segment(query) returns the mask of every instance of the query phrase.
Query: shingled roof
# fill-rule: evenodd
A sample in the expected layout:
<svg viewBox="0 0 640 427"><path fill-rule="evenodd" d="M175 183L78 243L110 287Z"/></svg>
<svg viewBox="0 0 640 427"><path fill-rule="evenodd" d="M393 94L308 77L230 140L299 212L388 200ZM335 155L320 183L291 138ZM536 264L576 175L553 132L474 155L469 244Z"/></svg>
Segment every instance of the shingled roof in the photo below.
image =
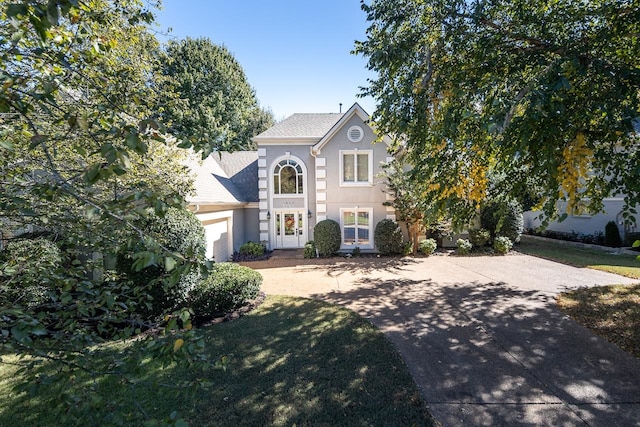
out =
<svg viewBox="0 0 640 427"><path fill-rule="evenodd" d="M268 129L255 137L254 141L273 139L319 139L323 137L340 119L344 113L296 113Z"/></svg>
<svg viewBox="0 0 640 427"><path fill-rule="evenodd" d="M189 161L187 165L195 175L194 186L197 193L188 199L191 204L244 204L258 201L257 176L257 161L258 157L256 151L245 151L233 153L224 152L212 154L203 161L194 156Z"/></svg>

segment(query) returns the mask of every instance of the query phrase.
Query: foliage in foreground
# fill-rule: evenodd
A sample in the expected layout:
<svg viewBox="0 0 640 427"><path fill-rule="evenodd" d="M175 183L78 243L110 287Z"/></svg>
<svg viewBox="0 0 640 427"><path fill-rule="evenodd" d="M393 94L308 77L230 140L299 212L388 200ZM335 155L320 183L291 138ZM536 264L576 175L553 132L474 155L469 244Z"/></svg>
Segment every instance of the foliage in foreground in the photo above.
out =
<svg viewBox="0 0 640 427"><path fill-rule="evenodd" d="M91 400L96 395L121 396L126 405L121 412L121 420L130 425L140 425L151 420L167 422L173 408L180 408L179 416L191 425L328 425L343 426L366 425L403 425L430 426L434 424L405 365L393 347L375 327L351 311L317 301L284 297L269 297L263 305L238 320L199 330L207 354L220 357L220 364L197 371L170 364L163 370L157 361L147 358L138 366L130 366L137 371L134 381L122 381L105 375L91 376L81 373L65 387L55 386L37 398L10 389L21 379L15 367L9 364L15 357L3 355L0 367L0 425L24 426L41 425L60 425L79 426L99 424L96 420L116 421L109 412L113 409L108 400L94 403L94 412L78 412L78 401ZM122 347L111 345L97 350L96 362L108 364ZM200 381L205 387L196 392L180 387L185 382ZM91 381L96 393L84 394L82 381ZM44 372L51 374L54 366L45 366ZM128 342L129 347L143 344Z"/></svg>
<svg viewBox="0 0 640 427"><path fill-rule="evenodd" d="M640 284L635 285L615 285L580 289L564 293L558 296L557 303L558 307L579 323L640 359Z"/></svg>
<svg viewBox="0 0 640 427"><path fill-rule="evenodd" d="M4 239L17 237L27 231L44 234L60 249L62 263L44 269L25 262L20 273L6 259L0 266L0 344L3 350L33 357L16 360L28 375L20 376L32 387L58 382L63 388L73 384L78 373L100 376L107 372L117 381L135 381L135 371L129 369L145 357L153 356L166 363L177 361L188 365L204 356L197 354L199 343L190 327L190 313L186 308L174 313L165 308L157 319L143 314L154 288L169 291L189 272L204 268L197 250L173 247L158 236L164 231L144 227L155 219L168 219L170 209L184 210L186 197L192 189L192 179L180 162L188 155L175 143L182 135L168 136L154 107L177 100L173 92L159 92L161 77L155 74L160 47L150 28L156 3L139 0L0 0L0 230ZM138 272L158 266L152 281L120 280L105 268L106 261L122 251L129 252L132 269ZM136 336L146 342L141 346L125 346L107 362L96 363L95 345ZM82 384L93 400L78 399L78 410L91 410L107 401L117 417L120 395L99 396L91 392L91 381ZM11 291L37 273L48 286L42 288L37 300L30 301ZM138 335L148 329L155 333ZM212 147L197 146L202 151Z"/></svg>
<svg viewBox="0 0 640 427"><path fill-rule="evenodd" d="M354 52L368 59L368 68L377 74L362 93L378 100L373 119L380 133L400 136L398 143L414 166L409 177L418 194L432 202L440 213L453 219L454 225L468 223L488 193L490 175L504 176L495 192L523 202L526 196L546 214L545 222L556 215L556 201L567 200L568 214L577 211L599 211L602 207L602 200L612 194L624 194L624 218L629 221L640 198L640 181L637 176L640 159L640 139L634 129L640 107L640 61L636 36L640 28L640 16L637 3L602 0L574 1L570 0L548 1L373 0L361 3L369 24L366 39L356 43Z"/></svg>

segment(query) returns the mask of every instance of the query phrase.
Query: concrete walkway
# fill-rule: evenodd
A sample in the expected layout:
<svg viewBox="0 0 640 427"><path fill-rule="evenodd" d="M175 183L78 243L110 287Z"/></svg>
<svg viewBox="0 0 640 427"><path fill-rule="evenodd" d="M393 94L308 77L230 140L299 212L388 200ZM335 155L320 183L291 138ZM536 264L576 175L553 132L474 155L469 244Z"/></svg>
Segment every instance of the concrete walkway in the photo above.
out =
<svg viewBox="0 0 640 427"><path fill-rule="evenodd" d="M402 355L434 417L445 426L640 426L640 361L594 335L556 310L554 296L559 292L576 287L635 282L622 277L593 270L575 268L520 254L513 254L503 257L466 257L438 256L422 259L358 259L306 265L306 260L291 260L290 265L272 268L269 262L251 265L264 276L263 290L269 294L284 294L316 298L345 306L367 318L382 330Z"/></svg>

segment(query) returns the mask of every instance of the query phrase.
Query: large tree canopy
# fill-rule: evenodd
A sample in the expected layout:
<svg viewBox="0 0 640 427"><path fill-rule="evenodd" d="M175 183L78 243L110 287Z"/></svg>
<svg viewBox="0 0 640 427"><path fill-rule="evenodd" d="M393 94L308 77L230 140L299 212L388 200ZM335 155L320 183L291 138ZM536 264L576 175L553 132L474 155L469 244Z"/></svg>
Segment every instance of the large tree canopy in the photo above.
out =
<svg viewBox="0 0 640 427"><path fill-rule="evenodd" d="M160 85L164 92L174 92L178 94L178 99L162 104L159 109L166 125L182 138L184 147L192 146L203 150L203 157L214 151L230 151L251 148L251 138L272 125L273 120L271 112L259 107L254 91L247 81L243 68L225 47L216 45L206 38L190 39L180 41L170 41L162 58L160 72L164 77Z"/></svg>
<svg viewBox="0 0 640 427"><path fill-rule="evenodd" d="M3 353L18 353L31 376L31 389L54 380L73 381L75 370L113 373L131 380L141 359L152 354L161 355L165 362L188 360L196 351L193 331L178 330L178 324L189 326L188 312L167 313L160 324L174 331L170 334L147 335L148 346L126 346L107 364L96 363L94 345L118 338L128 338L160 323L141 314L140 306L150 305L149 292L158 283L132 283L107 272L102 259L121 251L132 253L134 267L141 269L158 264L164 267L160 286L171 286L200 261L195 251L180 254L169 251L143 227L149 218L162 217L171 207L185 209L185 197L191 189L191 179L179 162L185 150L179 150L154 118L158 94L151 83L160 47L148 28L154 18L142 0L0 0L0 238L24 236L24 230L43 235L61 251L55 260L36 260L36 253L21 252L26 259L7 259L0 252L0 348ZM88 386L86 395L69 397L69 415L72 419L81 408L90 409L94 396ZM60 367L57 378L40 378L38 368L44 360ZM25 298L25 278L38 276L37 298ZM170 94L161 94L163 99L172 99ZM115 405L119 396L109 396Z"/></svg>
<svg viewBox="0 0 640 427"><path fill-rule="evenodd" d="M370 23L366 40L356 43L355 52L368 58L368 68L379 74L363 92L378 99L374 120L380 131L398 136L414 163L413 181L419 190L460 223L470 218L489 191L522 198L531 196L549 217L554 215L557 200L568 200L569 211L602 209L602 198L617 194L624 194L627 218L640 198L640 144L634 129L634 120L640 116L640 3L635 0L496 0L374 0L362 6Z"/></svg>

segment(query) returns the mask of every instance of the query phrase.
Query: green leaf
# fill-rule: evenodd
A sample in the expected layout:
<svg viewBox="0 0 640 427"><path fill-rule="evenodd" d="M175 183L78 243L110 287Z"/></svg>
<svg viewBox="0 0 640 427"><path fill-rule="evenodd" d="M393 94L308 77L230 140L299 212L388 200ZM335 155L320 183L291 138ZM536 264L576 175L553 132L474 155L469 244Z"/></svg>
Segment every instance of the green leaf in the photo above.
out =
<svg viewBox="0 0 640 427"><path fill-rule="evenodd" d="M165 257L164 260L165 269L167 272L172 271L175 267L177 263L177 262L173 257L167 256L169 257Z"/></svg>
<svg viewBox="0 0 640 427"><path fill-rule="evenodd" d="M59 23L59 12L58 8L57 1L53 0L49 0L49 2L47 6L47 19L49 23L53 26L58 25Z"/></svg>
<svg viewBox="0 0 640 427"><path fill-rule="evenodd" d="M31 142L28 149L32 150L39 145L47 141L47 135L38 134L31 137Z"/></svg>
<svg viewBox="0 0 640 427"><path fill-rule="evenodd" d="M6 8L6 13L8 17L16 17L19 15L26 16L28 12L28 8L26 4L20 3L18 4L9 4Z"/></svg>
<svg viewBox="0 0 640 427"><path fill-rule="evenodd" d="M632 247L635 248L636 248L640 247L640 240L637 240L633 242Z"/></svg>
<svg viewBox="0 0 640 427"><path fill-rule="evenodd" d="M88 170L86 171L85 176L87 180L90 184L94 184L98 181L100 177L100 173L102 165L100 164L95 164L91 166L90 166Z"/></svg>

